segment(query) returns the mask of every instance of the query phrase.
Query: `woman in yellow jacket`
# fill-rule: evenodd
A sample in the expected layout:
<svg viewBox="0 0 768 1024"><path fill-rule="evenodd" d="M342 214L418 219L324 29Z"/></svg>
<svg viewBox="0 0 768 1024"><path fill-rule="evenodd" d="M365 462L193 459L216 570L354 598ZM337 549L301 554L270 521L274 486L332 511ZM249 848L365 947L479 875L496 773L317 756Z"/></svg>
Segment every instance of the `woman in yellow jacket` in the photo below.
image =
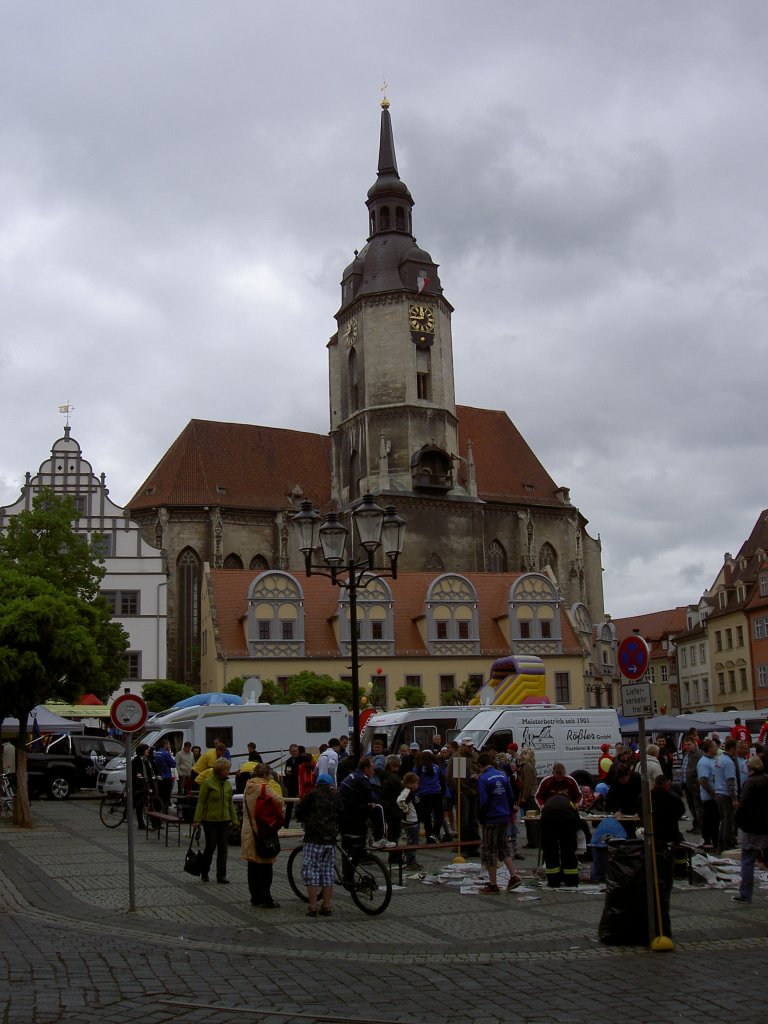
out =
<svg viewBox="0 0 768 1024"><path fill-rule="evenodd" d="M209 882L209 871L214 852L217 852L216 870L217 882L221 884L229 884L226 877L229 829L231 824L239 824L233 800L233 790L229 781L230 761L224 758L219 758L213 764L212 773L201 782L197 805L194 817L193 827L198 828L202 822L205 839L205 847L203 853L203 870L200 876L203 882Z"/></svg>
<svg viewBox="0 0 768 1024"><path fill-rule="evenodd" d="M283 810L283 795L280 785L271 777L270 768L265 764L258 764L246 785L244 793L244 808L241 838L241 858L247 862L247 875L251 906L269 909L279 908L279 904L272 898L271 887L273 875L273 865L278 856L266 857L259 856L256 850L256 838L253 831L258 828L255 813L256 801L266 785L266 794L270 795L281 811Z"/></svg>

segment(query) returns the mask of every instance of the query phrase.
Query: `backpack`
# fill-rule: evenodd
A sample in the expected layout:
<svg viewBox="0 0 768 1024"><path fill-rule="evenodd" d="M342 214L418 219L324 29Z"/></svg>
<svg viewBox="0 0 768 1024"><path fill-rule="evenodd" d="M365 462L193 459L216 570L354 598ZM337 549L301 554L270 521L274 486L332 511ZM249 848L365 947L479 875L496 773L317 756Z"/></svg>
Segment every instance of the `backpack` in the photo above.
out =
<svg viewBox="0 0 768 1024"><path fill-rule="evenodd" d="M270 792L266 783L263 784L255 802L253 816L257 828L262 825L272 829L281 829L285 822L282 810Z"/></svg>

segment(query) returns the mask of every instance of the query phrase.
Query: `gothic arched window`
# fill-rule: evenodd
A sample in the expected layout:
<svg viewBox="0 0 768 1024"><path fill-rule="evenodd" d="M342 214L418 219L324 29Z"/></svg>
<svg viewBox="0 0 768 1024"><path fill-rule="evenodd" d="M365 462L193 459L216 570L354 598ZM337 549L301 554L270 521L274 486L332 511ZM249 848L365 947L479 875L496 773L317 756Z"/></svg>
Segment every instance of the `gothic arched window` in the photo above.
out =
<svg viewBox="0 0 768 1024"><path fill-rule="evenodd" d="M176 676L177 680L187 685L195 686L199 680L199 659L200 609L199 605L201 564L197 554L192 548L186 548L181 553L177 562L176 585L177 623Z"/></svg>
<svg viewBox="0 0 768 1024"><path fill-rule="evenodd" d="M498 540L494 539L490 544L488 558L488 571L498 573L507 572L507 557L505 548Z"/></svg>
<svg viewBox="0 0 768 1024"><path fill-rule="evenodd" d="M385 231L390 229L390 211L388 206L382 206L380 213L380 230Z"/></svg>
<svg viewBox="0 0 768 1024"><path fill-rule="evenodd" d="M550 543L546 542L542 546L539 553L538 567L542 572L548 565L554 575L555 579L559 579L558 574L558 557L554 548Z"/></svg>
<svg viewBox="0 0 768 1024"><path fill-rule="evenodd" d="M251 560L249 564L249 569L253 570L264 571L269 569L269 565L267 560L262 554L256 554Z"/></svg>
<svg viewBox="0 0 768 1024"><path fill-rule="evenodd" d="M395 218L395 225L396 229L401 231L405 230L405 215L403 207L398 206L396 209Z"/></svg>
<svg viewBox="0 0 768 1024"><path fill-rule="evenodd" d="M243 563L241 558L235 553L231 553L224 558L223 567L226 570L243 570Z"/></svg>

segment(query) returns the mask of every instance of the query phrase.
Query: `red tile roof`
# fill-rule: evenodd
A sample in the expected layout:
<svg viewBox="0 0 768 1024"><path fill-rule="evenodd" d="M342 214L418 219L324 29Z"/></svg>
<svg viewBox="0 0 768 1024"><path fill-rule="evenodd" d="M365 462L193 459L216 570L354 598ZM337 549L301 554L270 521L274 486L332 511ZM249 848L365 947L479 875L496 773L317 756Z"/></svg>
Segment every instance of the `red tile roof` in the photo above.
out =
<svg viewBox="0 0 768 1024"><path fill-rule="evenodd" d="M521 500L528 504L561 502L556 497L557 486L508 416L504 411L457 406L459 425L459 455L466 460L468 453L468 441L472 442L479 498L489 501ZM460 463L459 480L466 485L467 476L466 463Z"/></svg>
<svg viewBox="0 0 768 1024"><path fill-rule="evenodd" d="M185 506L218 505L232 508L281 509L291 506L289 496L296 484L317 507L325 507L330 499L331 462L328 436L279 428L193 419L188 424L128 504L132 511L160 506Z"/></svg>
<svg viewBox="0 0 768 1024"><path fill-rule="evenodd" d="M319 509L327 506L330 500L331 472L331 441L327 435L254 425L191 419L127 505L133 511L164 506L221 506L230 508L281 509L290 506L289 496L297 484ZM557 486L505 412L457 406L461 455L466 458L469 439L472 443L479 497L487 501L562 504L556 496ZM460 463L459 481L466 485L466 463Z"/></svg>
<svg viewBox="0 0 768 1024"><path fill-rule="evenodd" d="M245 621L248 587L257 574L247 570L211 570L211 579L222 649L228 658L246 657ZM426 656L427 652L416 621L424 615L427 590L437 573L407 573L388 581L392 591L394 605L395 649L397 657ZM332 622L338 610L339 589L332 586L327 578L320 576L307 577L296 574L304 595L305 629L305 657L326 657L339 656ZM497 622L505 610L509 588L520 574L496 574L464 573L474 586L478 597L481 652L496 657L510 649ZM564 609L561 604L561 623L564 654L577 655L581 653L578 641Z"/></svg>
<svg viewBox="0 0 768 1024"><path fill-rule="evenodd" d="M687 629L687 607L683 606L657 612L629 617L612 619L619 642L631 635L636 631L647 641L659 640L671 634L677 635Z"/></svg>

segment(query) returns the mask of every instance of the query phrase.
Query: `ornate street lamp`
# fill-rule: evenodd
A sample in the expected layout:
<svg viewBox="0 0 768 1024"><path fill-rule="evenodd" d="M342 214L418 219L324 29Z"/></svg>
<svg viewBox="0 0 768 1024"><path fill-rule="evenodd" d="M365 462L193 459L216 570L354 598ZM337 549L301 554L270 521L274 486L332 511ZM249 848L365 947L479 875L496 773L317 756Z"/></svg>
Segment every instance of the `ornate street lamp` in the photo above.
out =
<svg viewBox="0 0 768 1024"><path fill-rule="evenodd" d="M391 504L383 511L370 494L366 494L353 508L351 514L358 543L365 553L365 558L355 561L354 550L345 562L345 550L349 531L335 512L328 513L323 520L310 501L302 501L300 512L291 518L299 537L299 547L304 557L306 575L319 574L330 578L333 584L346 590L349 598L351 667L352 677L353 753L356 761L360 760L360 697L357 616L357 591L366 587L374 580L382 578L397 579L397 562L403 546L405 523ZM388 569L374 570L375 555L381 547L390 564ZM312 558L318 547L322 550L323 564L313 565Z"/></svg>

